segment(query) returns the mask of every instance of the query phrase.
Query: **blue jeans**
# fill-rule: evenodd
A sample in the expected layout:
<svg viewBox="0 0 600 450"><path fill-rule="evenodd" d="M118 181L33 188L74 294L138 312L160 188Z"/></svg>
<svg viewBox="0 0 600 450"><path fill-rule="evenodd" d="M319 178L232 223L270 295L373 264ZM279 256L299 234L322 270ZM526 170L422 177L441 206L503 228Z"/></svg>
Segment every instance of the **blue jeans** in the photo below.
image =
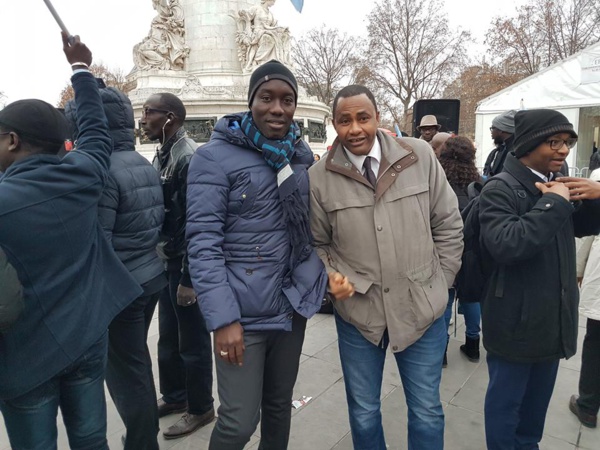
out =
<svg viewBox="0 0 600 450"><path fill-rule="evenodd" d="M68 437L70 449L101 450L108 450L106 435L106 405L104 391L104 377L107 358L107 334L94 344L76 361L57 375L28 393L13 399L0 401L0 409L3 415L12 450L57 450L57 412L60 407Z"/></svg>
<svg viewBox="0 0 600 450"><path fill-rule="evenodd" d="M546 414L555 383L559 364L558 360L540 363L516 363L488 353L487 358L489 377L489 382L484 404L486 441L488 450L502 450L506 449L523 450L530 450L539 449L538 443L542 440Z"/></svg>
<svg viewBox="0 0 600 450"><path fill-rule="evenodd" d="M466 332L465 333L467 338L474 339L478 339L480 336L480 332L481 310L479 302L465 303L459 301L459 313L462 313L464 316ZM450 323L450 319L452 315L452 309L455 298L455 289L451 288L448 292L448 304L444 316L447 330Z"/></svg>
<svg viewBox="0 0 600 450"><path fill-rule="evenodd" d="M438 318L419 340L404 350L394 354L402 382L408 408L408 450L443 450L444 416L439 393L443 357L446 345L447 333L443 318ZM386 331L381 343L377 346L365 339L353 325L345 321L336 313L335 315L340 355L346 390L351 430L354 448L358 450L385 450L386 446L382 424L380 395L385 357L389 339Z"/></svg>

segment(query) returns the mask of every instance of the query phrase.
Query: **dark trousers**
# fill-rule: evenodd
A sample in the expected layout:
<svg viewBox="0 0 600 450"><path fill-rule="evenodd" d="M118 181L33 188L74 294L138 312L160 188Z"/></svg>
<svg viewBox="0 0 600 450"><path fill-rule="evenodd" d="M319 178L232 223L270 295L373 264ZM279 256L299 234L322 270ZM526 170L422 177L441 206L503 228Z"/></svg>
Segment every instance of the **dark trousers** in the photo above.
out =
<svg viewBox="0 0 600 450"><path fill-rule="evenodd" d="M233 365L216 356L219 399L218 419L212 433L209 450L242 450L253 434L260 419L261 422L261 439L258 450L284 450L288 447L291 419L291 402L299 366L299 362L306 326L306 319L295 313L292 331L244 332L245 353L242 366Z"/></svg>
<svg viewBox="0 0 600 450"><path fill-rule="evenodd" d="M600 408L600 321L591 319L587 319L586 329L586 334L584 339L582 353L582 363L579 384L579 395L578 404L581 410L587 413L597 415Z"/></svg>
<svg viewBox="0 0 600 450"><path fill-rule="evenodd" d="M147 345L148 331L160 292L153 295L140 297L131 304L115 317L109 327L109 339L108 360L106 376L107 387L121 418L126 426L126 435L125 450L159 450L157 436L159 429L157 401L153 378L151 357Z"/></svg>
<svg viewBox="0 0 600 450"><path fill-rule="evenodd" d="M107 424L104 388L104 379L107 355L107 336L105 334L70 366L66 368L57 375L31 391L14 399L0 401L0 410L3 415L12 450L57 450L57 414L60 407L69 442L69 448L76 450L108 450L106 435Z"/></svg>
<svg viewBox="0 0 600 450"><path fill-rule="evenodd" d="M188 402L188 412L197 415L204 414L213 408L212 385L213 381L212 366L212 347L209 333L197 302L190 306L184 307L177 305L177 290L181 276L180 269L167 271L168 285L161 292L159 302L159 326L158 359L160 386L160 391L165 402L170 403Z"/></svg>
<svg viewBox="0 0 600 450"><path fill-rule="evenodd" d="M559 364L558 360L540 363L516 363L488 353L487 358L489 377L489 383L485 399L485 426L487 446L488 450L528 450L540 449L538 445L542 438L546 414L555 383Z"/></svg>

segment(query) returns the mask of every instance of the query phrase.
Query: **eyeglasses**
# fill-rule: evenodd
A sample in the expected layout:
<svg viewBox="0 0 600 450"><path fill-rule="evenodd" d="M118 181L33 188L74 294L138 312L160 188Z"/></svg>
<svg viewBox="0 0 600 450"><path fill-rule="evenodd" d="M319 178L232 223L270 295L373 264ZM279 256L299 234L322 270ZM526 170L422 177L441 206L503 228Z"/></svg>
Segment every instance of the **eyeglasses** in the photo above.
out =
<svg viewBox="0 0 600 450"><path fill-rule="evenodd" d="M0 137L2 135L7 135L11 133L10 131L8 132L4 132L0 133Z"/></svg>
<svg viewBox="0 0 600 450"><path fill-rule="evenodd" d="M148 107L146 107L142 109L142 117L146 117L148 114L157 113L168 113L171 111L166 110L150 108Z"/></svg>
<svg viewBox="0 0 600 450"><path fill-rule="evenodd" d="M569 138L566 140L559 139L555 139L547 140L546 143L550 146L552 150L558 151L558 150L562 149L563 145L566 145L569 149L573 148L576 144L578 139L574 138Z"/></svg>
<svg viewBox="0 0 600 450"><path fill-rule="evenodd" d="M499 132L499 129L493 126L492 126L488 129L491 131L498 130Z"/></svg>

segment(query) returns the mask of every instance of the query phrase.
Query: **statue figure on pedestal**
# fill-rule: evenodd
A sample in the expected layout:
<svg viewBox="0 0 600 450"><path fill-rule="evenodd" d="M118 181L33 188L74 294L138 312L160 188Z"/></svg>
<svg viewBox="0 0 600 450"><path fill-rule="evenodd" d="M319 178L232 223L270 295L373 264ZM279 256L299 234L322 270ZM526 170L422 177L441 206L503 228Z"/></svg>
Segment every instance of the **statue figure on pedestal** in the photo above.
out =
<svg viewBox="0 0 600 450"><path fill-rule="evenodd" d="M238 29L235 37L239 47L238 55L244 72L250 72L256 67L273 59L277 60L287 66L291 66L290 55L290 33L288 28L279 26L269 8L274 5L275 0L261 0L260 5L256 5L246 10L241 10L231 15L237 23Z"/></svg>
<svg viewBox="0 0 600 450"><path fill-rule="evenodd" d="M185 60L189 54L190 49L185 43L184 14L178 0L153 0L153 8L157 11L157 15L152 21L148 36L141 42L135 45L133 51L133 57L135 65L139 70L159 69L164 70L184 70Z"/></svg>

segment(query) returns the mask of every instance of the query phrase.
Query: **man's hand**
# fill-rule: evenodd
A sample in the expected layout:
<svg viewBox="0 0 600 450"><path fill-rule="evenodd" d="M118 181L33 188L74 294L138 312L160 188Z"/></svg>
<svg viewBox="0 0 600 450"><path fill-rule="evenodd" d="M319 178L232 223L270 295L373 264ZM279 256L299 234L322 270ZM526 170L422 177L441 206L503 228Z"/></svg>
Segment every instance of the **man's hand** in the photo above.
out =
<svg viewBox="0 0 600 450"><path fill-rule="evenodd" d="M214 347L216 356L232 364L242 366L243 362L243 354L245 350L243 335L243 328L239 322L235 322L227 326L221 328L214 331Z"/></svg>
<svg viewBox="0 0 600 450"><path fill-rule="evenodd" d="M536 182L535 185L543 194L549 193L553 193L562 196L565 200L570 201L569 189L562 183L553 181L548 183Z"/></svg>
<svg viewBox="0 0 600 450"><path fill-rule="evenodd" d="M177 289L177 305L185 307L190 306L196 302L196 296L194 291L192 288L186 287L180 284Z"/></svg>
<svg viewBox="0 0 600 450"><path fill-rule="evenodd" d="M571 200L587 200L600 198L600 182L599 182L585 178L567 177L558 177L557 181L565 184L565 185L569 190Z"/></svg>
<svg viewBox="0 0 600 450"><path fill-rule="evenodd" d="M345 300L353 295L355 291L352 283L344 276L338 272L333 272L328 274L329 280L329 293L337 300Z"/></svg>
<svg viewBox="0 0 600 450"><path fill-rule="evenodd" d="M92 54L85 44L81 43L79 36L74 36L72 45L69 42L69 37L66 33L62 32L61 33L63 44L63 50L67 58L67 61L72 65L79 62L89 66L92 64Z"/></svg>

